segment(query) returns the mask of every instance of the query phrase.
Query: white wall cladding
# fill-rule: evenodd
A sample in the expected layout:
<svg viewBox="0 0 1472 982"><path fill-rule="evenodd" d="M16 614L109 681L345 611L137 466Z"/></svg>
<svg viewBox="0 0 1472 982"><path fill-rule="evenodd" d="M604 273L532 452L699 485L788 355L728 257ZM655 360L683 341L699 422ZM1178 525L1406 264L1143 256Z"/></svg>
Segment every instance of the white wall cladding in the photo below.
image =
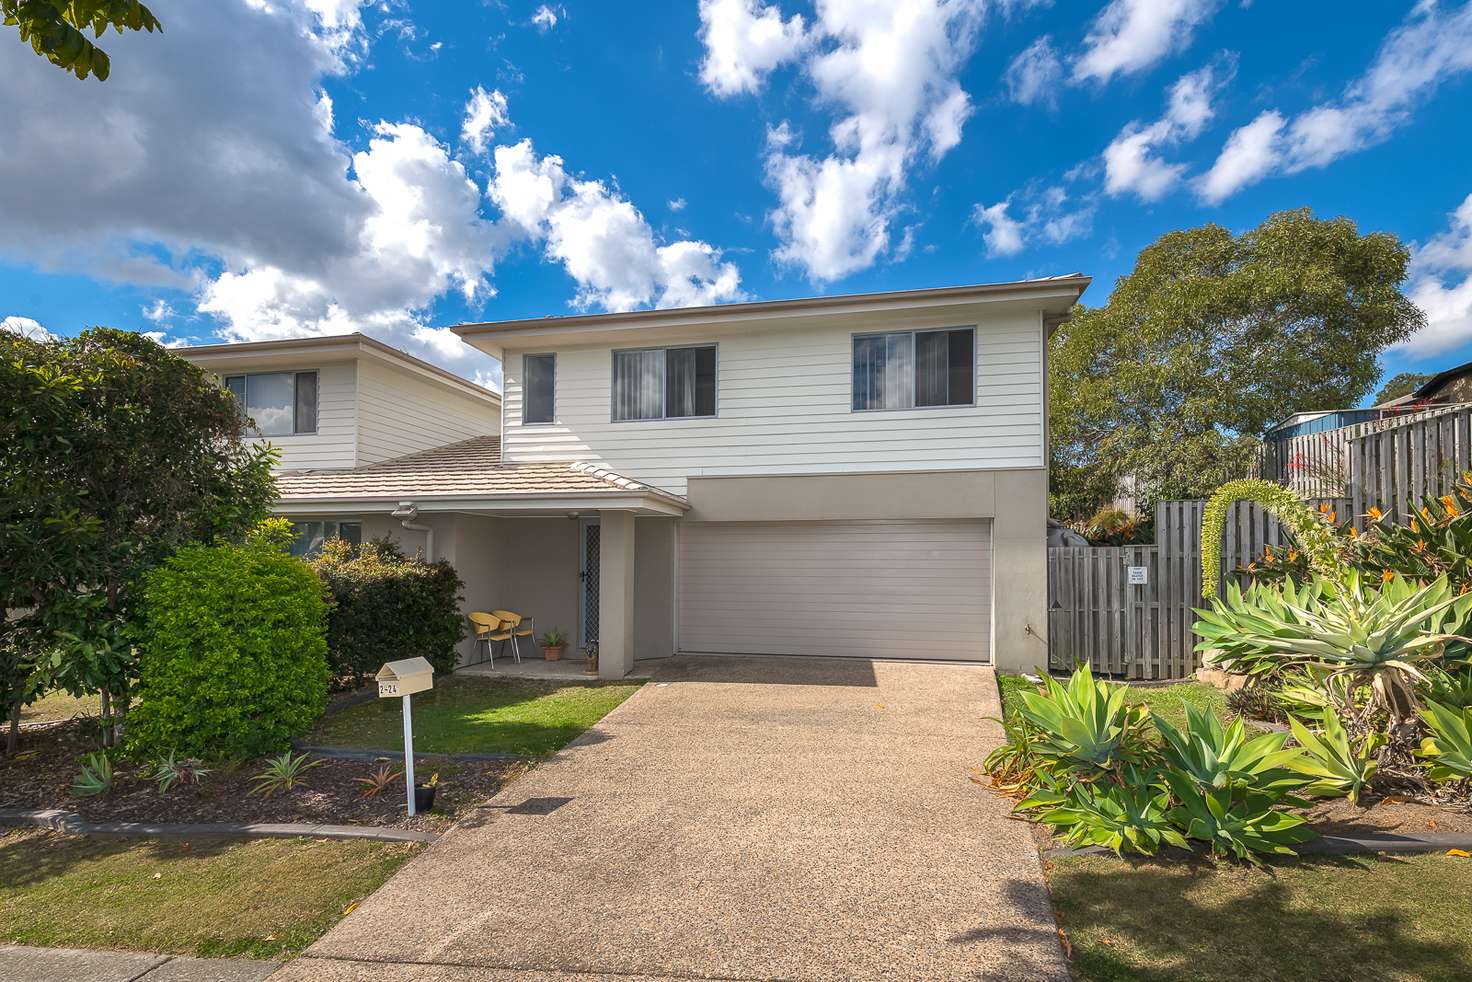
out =
<svg viewBox="0 0 1472 982"><path fill-rule="evenodd" d="M356 442L355 365L351 362L295 366L289 370L300 371L315 369L319 372L318 413L318 433L270 437L270 443L281 451L279 467L283 469L315 469L350 468L356 465ZM265 368L261 371L276 371L276 368ZM235 374L233 370L219 374Z"/></svg>
<svg viewBox="0 0 1472 982"><path fill-rule="evenodd" d="M362 359L358 368L358 464L367 464L455 442L475 436L494 435L499 431L499 414L492 403L368 359Z"/></svg>
<svg viewBox="0 0 1472 982"><path fill-rule="evenodd" d="M886 328L844 325L800 326L757 332L670 332L658 344L719 341L717 418L612 423L610 419L611 346L537 347L527 351L557 351L556 423L522 426L521 350L506 353L504 451L507 461L596 460L619 473L683 495L689 476L830 473L874 471L1041 467L1043 463L1043 327L1037 311L957 318L955 311L929 324L897 319L893 330L977 325L975 406L871 412L851 412L851 335Z"/></svg>

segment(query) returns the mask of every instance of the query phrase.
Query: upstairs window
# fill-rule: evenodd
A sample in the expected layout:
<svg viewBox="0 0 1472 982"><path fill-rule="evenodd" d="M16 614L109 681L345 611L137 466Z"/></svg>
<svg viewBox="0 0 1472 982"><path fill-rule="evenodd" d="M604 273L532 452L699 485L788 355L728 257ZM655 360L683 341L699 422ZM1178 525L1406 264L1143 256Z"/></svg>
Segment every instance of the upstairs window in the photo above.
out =
<svg viewBox="0 0 1472 982"><path fill-rule="evenodd" d="M531 354L523 356L523 423L550 423L554 422L556 359L555 354Z"/></svg>
<svg viewBox="0 0 1472 982"><path fill-rule="evenodd" d="M852 406L854 411L883 410L974 405L975 337L974 328L859 335L853 337Z"/></svg>
<svg viewBox="0 0 1472 982"><path fill-rule="evenodd" d="M254 423L255 431L265 437L316 433L318 420L318 373L314 371L230 375L224 378L225 384Z"/></svg>
<svg viewBox="0 0 1472 982"><path fill-rule="evenodd" d="M612 419L616 421L708 417L716 416L716 397L717 349L715 345L613 351Z"/></svg>

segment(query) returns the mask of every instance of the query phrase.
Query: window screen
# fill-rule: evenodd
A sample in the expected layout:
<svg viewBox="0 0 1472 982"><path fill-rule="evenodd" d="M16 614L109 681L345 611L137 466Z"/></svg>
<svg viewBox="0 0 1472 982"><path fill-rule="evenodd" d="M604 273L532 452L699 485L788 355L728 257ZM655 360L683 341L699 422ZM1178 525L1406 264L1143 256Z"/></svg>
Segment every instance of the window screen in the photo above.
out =
<svg viewBox="0 0 1472 982"><path fill-rule="evenodd" d="M536 354L523 356L524 376L523 423L551 423L554 419L555 376L555 354Z"/></svg>
<svg viewBox="0 0 1472 982"><path fill-rule="evenodd" d="M973 404L974 398L974 330L961 329L854 336L853 345L853 388L852 409L857 410L886 410Z"/></svg>
<svg viewBox="0 0 1472 982"><path fill-rule="evenodd" d="M714 345L707 346L617 351L613 352L613 381L612 420L619 421L700 417L716 415L717 351Z"/></svg>
<svg viewBox="0 0 1472 982"><path fill-rule="evenodd" d="M253 422L255 430L260 436L281 436L316 432L317 422L318 385L316 372L283 372L228 376L225 380L226 386L235 396Z"/></svg>

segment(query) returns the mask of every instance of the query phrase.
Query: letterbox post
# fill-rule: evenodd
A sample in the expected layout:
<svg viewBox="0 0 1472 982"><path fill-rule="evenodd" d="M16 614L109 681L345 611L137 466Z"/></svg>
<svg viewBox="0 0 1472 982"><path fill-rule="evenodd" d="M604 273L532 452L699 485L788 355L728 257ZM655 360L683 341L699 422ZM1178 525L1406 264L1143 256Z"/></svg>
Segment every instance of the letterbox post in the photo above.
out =
<svg viewBox="0 0 1472 982"><path fill-rule="evenodd" d="M407 693L402 696L403 716L407 813L411 818L416 814L415 803L415 789L412 726L411 695Z"/></svg>
<svg viewBox="0 0 1472 982"><path fill-rule="evenodd" d="M378 693L381 698L401 697L404 737L406 795L408 816L416 815L414 775L411 694L432 688L433 667L422 656L385 663L377 673Z"/></svg>

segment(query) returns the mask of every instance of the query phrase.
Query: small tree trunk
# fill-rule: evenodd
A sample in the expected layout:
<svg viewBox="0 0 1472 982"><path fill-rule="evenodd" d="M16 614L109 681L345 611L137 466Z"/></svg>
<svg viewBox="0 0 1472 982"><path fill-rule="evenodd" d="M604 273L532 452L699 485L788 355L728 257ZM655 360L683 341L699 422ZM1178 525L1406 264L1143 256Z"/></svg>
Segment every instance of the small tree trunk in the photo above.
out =
<svg viewBox="0 0 1472 982"><path fill-rule="evenodd" d="M102 747L112 747L112 740L110 704L110 693L104 688L101 693L100 726Z"/></svg>
<svg viewBox="0 0 1472 982"><path fill-rule="evenodd" d="M9 725L7 729L6 746L6 754L13 757L18 749L18 742L21 708L21 703L18 698L9 708Z"/></svg>

